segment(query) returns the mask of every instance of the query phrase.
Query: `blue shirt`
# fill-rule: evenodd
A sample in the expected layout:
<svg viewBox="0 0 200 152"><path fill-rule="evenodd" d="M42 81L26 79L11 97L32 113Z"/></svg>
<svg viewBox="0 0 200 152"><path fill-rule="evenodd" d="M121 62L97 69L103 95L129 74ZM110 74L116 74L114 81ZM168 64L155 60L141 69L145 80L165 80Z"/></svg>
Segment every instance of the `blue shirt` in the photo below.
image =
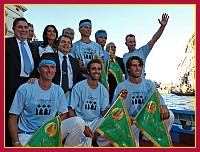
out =
<svg viewBox="0 0 200 152"><path fill-rule="evenodd" d="M107 69L109 57L109 52L105 50L103 50L103 57L104 63L104 67Z"/></svg>
<svg viewBox="0 0 200 152"><path fill-rule="evenodd" d="M86 66L89 62L90 61L94 58L94 54L95 54L100 58L104 56L103 53L101 46L97 43L92 41L88 44L83 42L80 40L78 41L74 43L73 42L73 46L71 50L70 49L70 53L74 58L79 59L81 59L83 61L83 65ZM86 73L83 73L83 76L87 78L90 76Z"/></svg>
<svg viewBox="0 0 200 152"><path fill-rule="evenodd" d="M65 95L62 88L61 87L57 85L52 83L51 88L47 90L45 90L41 89L38 83L37 79L34 84L30 84L26 83L20 86L18 89L16 93L11 107L9 113L19 115L19 119L18 124L19 130L21 130L27 132L36 132L43 124L56 116L57 114L62 113L66 113L68 112L68 108Z"/></svg>
<svg viewBox="0 0 200 152"><path fill-rule="evenodd" d="M110 107L109 102L109 95L106 89L102 84L98 82L98 87L95 89L90 88L90 87L87 82L87 79L78 83L73 87L72 91L68 97L69 107L70 107L75 110L76 115L82 118L84 121L89 122L93 121L96 118L101 115L101 112L109 108Z"/></svg>
<svg viewBox="0 0 200 152"><path fill-rule="evenodd" d="M127 79L126 80L122 82L116 87L116 88L113 96L112 105L116 99L118 96L118 95L122 90L123 89L127 89L128 92L127 97L124 101L129 115L133 117L135 117L140 110L146 102L150 97L156 88L155 84L151 81L150 80L142 79L142 82L138 84L135 84L129 81L131 80ZM161 95L159 93L159 97L160 99L161 105L165 105L164 101Z"/></svg>
<svg viewBox="0 0 200 152"><path fill-rule="evenodd" d="M126 67L126 64L127 60L132 56L137 56L141 58L142 58L144 65L142 72L142 73L141 77L144 78L145 78L144 70L145 68L146 59L150 52L149 47L148 49L148 44L147 44L143 46L138 49L134 50L134 51L129 53L129 52L124 54L123 57L123 62L125 66ZM129 78L129 76L126 68L125 67L125 79Z"/></svg>

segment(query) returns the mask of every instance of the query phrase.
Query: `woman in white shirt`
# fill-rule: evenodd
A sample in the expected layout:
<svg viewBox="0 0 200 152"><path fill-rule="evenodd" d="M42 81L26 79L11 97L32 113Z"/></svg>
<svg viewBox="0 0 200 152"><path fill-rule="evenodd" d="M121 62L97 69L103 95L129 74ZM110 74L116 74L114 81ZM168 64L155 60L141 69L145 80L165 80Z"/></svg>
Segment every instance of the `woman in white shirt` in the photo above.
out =
<svg viewBox="0 0 200 152"><path fill-rule="evenodd" d="M47 25L44 30L43 33L43 41L42 46L39 47L39 51L40 57L41 57L43 53L50 53L48 52L55 53L57 51L56 42L58 36L58 32L55 26L53 25Z"/></svg>

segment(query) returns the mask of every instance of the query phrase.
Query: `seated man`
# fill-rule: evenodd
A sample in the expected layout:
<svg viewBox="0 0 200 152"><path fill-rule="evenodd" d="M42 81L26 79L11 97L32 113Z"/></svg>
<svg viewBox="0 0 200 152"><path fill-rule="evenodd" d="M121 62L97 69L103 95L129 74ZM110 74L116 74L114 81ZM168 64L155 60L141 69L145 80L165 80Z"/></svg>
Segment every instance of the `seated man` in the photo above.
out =
<svg viewBox="0 0 200 152"><path fill-rule="evenodd" d="M84 120L86 124L83 137L82 138L82 146L91 146L92 144L93 131L95 130L98 125L98 124L101 119L101 115L104 115L109 107L110 107L109 102L109 97L108 93L106 89L98 80L100 76L102 68L101 61L97 59L93 59L88 63L87 67L87 71L90 77L91 78L89 78L78 83L74 86L71 93L68 97L69 105L69 116L73 117L74 116L76 115L80 117ZM100 146L110 146L110 142L101 136L97 138L97 144Z"/></svg>
<svg viewBox="0 0 200 152"><path fill-rule="evenodd" d="M85 128L85 124L83 120L79 117L67 118L68 107L65 95L62 88L56 84L52 83L52 78L54 77L56 70L56 63L51 59L46 57L41 59L38 66L38 72L40 73L40 77L37 81L36 79L34 84L30 84L26 83L20 86L17 91L14 98L12 105L9 112L10 113L8 125L10 134L12 139L13 146L25 146L34 133L46 122L53 118L60 113L61 123L61 131L62 139L64 143L64 146L75 146L80 144L80 139Z"/></svg>
<svg viewBox="0 0 200 152"><path fill-rule="evenodd" d="M131 56L127 61L126 65L127 71L130 77L118 85L115 90L112 103L115 101L119 93L123 90L123 96L125 99L124 101L129 115L132 119L137 115L151 95L156 88L155 84L152 81L145 79L141 76L143 67L143 61L140 57L136 56ZM174 114L167 108L161 95L159 94L162 109L161 118L163 120L165 120L167 125L168 130L169 132L171 128L174 120ZM136 146L139 146L139 130L133 123L132 127L134 134L134 135L136 142Z"/></svg>

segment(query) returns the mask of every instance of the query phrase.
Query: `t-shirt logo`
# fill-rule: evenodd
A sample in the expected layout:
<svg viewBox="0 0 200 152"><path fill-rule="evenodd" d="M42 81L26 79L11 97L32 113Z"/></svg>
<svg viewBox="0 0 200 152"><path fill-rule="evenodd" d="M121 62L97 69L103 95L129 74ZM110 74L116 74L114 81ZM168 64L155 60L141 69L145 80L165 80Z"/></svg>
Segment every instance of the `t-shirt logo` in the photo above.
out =
<svg viewBox="0 0 200 152"><path fill-rule="evenodd" d="M93 59L93 50L91 48L88 48L84 49L84 59L89 59L89 60Z"/></svg>
<svg viewBox="0 0 200 152"><path fill-rule="evenodd" d="M51 113L51 105L47 104L48 105L43 104L39 104L36 108L36 115L50 115Z"/></svg>
<svg viewBox="0 0 200 152"><path fill-rule="evenodd" d="M133 105L138 104L143 104L144 102L143 96L138 96L132 95L132 103Z"/></svg>
<svg viewBox="0 0 200 152"><path fill-rule="evenodd" d="M95 101L86 101L85 108L85 109L90 110L96 110L97 105Z"/></svg>

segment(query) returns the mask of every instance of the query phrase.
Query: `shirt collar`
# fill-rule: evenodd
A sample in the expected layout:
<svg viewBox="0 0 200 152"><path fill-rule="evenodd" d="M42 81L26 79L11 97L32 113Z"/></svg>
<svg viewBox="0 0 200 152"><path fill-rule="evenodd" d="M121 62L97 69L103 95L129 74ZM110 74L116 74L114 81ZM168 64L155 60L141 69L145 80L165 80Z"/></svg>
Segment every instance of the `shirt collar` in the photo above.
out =
<svg viewBox="0 0 200 152"><path fill-rule="evenodd" d="M28 46L28 44L27 40L23 41L19 40L16 36L17 43L24 42L26 46L27 44Z"/></svg>
<svg viewBox="0 0 200 152"><path fill-rule="evenodd" d="M65 55L61 52L58 50L58 54L60 58L64 58L62 57L65 56L68 58L69 55L67 55L69 54Z"/></svg>

